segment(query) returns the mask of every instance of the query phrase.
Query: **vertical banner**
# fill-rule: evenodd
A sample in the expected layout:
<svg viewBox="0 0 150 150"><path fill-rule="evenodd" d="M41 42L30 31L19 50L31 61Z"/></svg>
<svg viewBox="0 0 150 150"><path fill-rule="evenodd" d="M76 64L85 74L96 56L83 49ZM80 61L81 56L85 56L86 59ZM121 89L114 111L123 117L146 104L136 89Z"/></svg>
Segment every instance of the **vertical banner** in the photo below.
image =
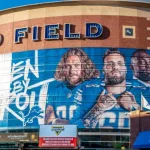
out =
<svg viewBox="0 0 150 150"><path fill-rule="evenodd" d="M8 123L8 112L11 111L9 107L9 101L10 103L9 96L10 91L11 77L11 68L12 58L12 54L1 54L0 57L0 126L2 127L6 127L7 129Z"/></svg>
<svg viewBox="0 0 150 150"><path fill-rule="evenodd" d="M40 125L39 138L39 147L48 147L59 148L57 147L62 148L76 148L77 144L77 126L75 125Z"/></svg>

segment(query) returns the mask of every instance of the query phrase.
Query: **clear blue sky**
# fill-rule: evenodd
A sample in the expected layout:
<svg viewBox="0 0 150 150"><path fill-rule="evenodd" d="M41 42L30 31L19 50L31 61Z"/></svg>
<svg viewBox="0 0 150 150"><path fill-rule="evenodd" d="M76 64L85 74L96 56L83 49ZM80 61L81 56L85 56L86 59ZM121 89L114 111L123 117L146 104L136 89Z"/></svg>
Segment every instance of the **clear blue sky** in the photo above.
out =
<svg viewBox="0 0 150 150"><path fill-rule="evenodd" d="M60 2L65 0L0 0L0 10L2 10L6 9L20 6L29 5L40 3L47 2L47 3L54 2Z"/></svg>
<svg viewBox="0 0 150 150"><path fill-rule="evenodd" d="M0 0L0 10L2 10L15 7L27 5L32 5L33 4L47 2L47 3L51 2L55 2L68 1L66 0ZM150 0L127 0L128 1L134 1L141 2L141 1L145 2L150 3ZM70 1L72 0L68 0ZM126 1L124 0L122 0L124 1Z"/></svg>

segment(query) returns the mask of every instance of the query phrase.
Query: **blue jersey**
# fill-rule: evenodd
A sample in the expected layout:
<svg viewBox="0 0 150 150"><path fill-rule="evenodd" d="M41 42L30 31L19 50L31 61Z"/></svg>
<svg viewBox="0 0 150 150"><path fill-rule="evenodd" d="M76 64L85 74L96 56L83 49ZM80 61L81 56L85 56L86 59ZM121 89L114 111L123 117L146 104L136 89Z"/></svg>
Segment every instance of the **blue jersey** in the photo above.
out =
<svg viewBox="0 0 150 150"><path fill-rule="evenodd" d="M78 119L82 119L82 118L91 108L96 102L98 97L102 90L102 89L100 86L100 79L98 78L94 79L93 79L85 81L78 85L74 87L72 87L64 83L61 83L57 85L56 89L53 90L53 94L49 94L54 96L49 96L48 101L48 105L52 105L55 112L56 118L64 119L68 120L70 124L74 124Z"/></svg>
<svg viewBox="0 0 150 150"><path fill-rule="evenodd" d="M126 86L126 90L120 94L112 95L111 99L107 100L105 104L105 101L103 107L106 104L107 107L100 108L100 106L99 105L95 105L82 120L78 121L78 123L81 127L104 128L129 128L129 117L128 113L133 110L140 109L141 99L141 94L147 89L141 84L132 84L128 82L127 82ZM105 97L108 93L106 89L102 92ZM128 99L130 98L132 99L128 105ZM106 85L102 84L100 85L106 87L104 86ZM122 103L120 102L121 100L122 98ZM107 104L110 103L111 105ZM124 105L121 104L124 103Z"/></svg>
<svg viewBox="0 0 150 150"><path fill-rule="evenodd" d="M149 97L150 89L150 84L149 84L137 79L135 79L133 83L134 87L138 87L137 86L142 89L144 89L141 94L141 99L140 103L141 101L141 106L142 110L146 110L144 111L150 110L150 95Z"/></svg>

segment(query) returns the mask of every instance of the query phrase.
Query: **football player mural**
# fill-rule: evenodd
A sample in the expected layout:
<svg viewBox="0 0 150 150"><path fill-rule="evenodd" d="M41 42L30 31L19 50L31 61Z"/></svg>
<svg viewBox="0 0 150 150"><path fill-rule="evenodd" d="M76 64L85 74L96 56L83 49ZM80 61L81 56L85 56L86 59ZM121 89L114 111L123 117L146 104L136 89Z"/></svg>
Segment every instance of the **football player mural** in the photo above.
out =
<svg viewBox="0 0 150 150"><path fill-rule="evenodd" d="M146 52L148 51L142 50L138 50L134 52L131 58L131 68L133 71L134 77L133 75L134 79L136 79L140 82L144 84L145 86L149 87L150 85L150 55Z"/></svg>
<svg viewBox="0 0 150 150"><path fill-rule="evenodd" d="M140 97L137 92L135 96L132 91L135 90L133 91L139 92L140 89L136 87L133 87L132 83L127 82L126 79L127 68L125 64L125 57L116 49L108 49L104 55L103 57L104 67L103 65L104 78L104 82L102 82L101 86L104 86L104 90L100 95L95 105L83 119L85 126L94 127L117 127L117 126L121 128L129 126L129 122L125 121L127 117L125 111L129 111L133 110L140 109L140 105L136 102L138 101Z"/></svg>
<svg viewBox="0 0 150 150"><path fill-rule="evenodd" d="M149 67L150 52L145 50L128 49L120 48L102 48L66 48L50 49L26 51L0 55L1 66L0 67L0 93L1 97L0 102L0 126L3 128L12 128L16 127L23 128L38 128L40 124L77 124L79 128L128 128L130 127L128 114L130 111L140 109L141 105L141 99L144 98L147 106L143 105L144 109L150 109L149 104L150 100L149 91L150 80L149 75L150 70Z"/></svg>
<svg viewBox="0 0 150 150"><path fill-rule="evenodd" d="M53 123L58 124L62 124L72 122L72 123L83 116L84 116L89 106L89 109L95 102L96 101L99 94L102 90L99 84L100 84L98 77L99 77L99 72L92 61L83 50L74 48L68 51L63 55L61 60L58 65L54 76L56 80L61 82L56 86L56 88L55 92L50 95L55 95L48 98L48 105L46 109L45 123L48 124ZM87 103L87 107L83 110L82 105L84 101ZM79 111L79 107L80 109L80 113L78 113ZM91 91L95 93L91 93L91 92Z"/></svg>

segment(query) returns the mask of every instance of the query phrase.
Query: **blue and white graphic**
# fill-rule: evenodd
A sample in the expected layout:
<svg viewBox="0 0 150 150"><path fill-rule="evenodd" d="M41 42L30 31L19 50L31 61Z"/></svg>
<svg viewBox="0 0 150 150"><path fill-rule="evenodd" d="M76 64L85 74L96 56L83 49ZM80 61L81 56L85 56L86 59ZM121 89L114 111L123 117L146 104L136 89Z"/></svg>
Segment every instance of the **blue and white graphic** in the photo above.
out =
<svg viewBox="0 0 150 150"><path fill-rule="evenodd" d="M129 119L128 112L133 110L140 109L142 103L142 108L145 110L149 110L149 105L144 104L150 104L150 98L149 94L150 86L150 52L145 50L141 50L120 48L116 49L108 48L61 48L59 49L52 49L34 50L0 55L0 98L0 125L2 129L11 128L39 128L39 125L44 124L76 124L81 128L129 128L130 124Z"/></svg>

